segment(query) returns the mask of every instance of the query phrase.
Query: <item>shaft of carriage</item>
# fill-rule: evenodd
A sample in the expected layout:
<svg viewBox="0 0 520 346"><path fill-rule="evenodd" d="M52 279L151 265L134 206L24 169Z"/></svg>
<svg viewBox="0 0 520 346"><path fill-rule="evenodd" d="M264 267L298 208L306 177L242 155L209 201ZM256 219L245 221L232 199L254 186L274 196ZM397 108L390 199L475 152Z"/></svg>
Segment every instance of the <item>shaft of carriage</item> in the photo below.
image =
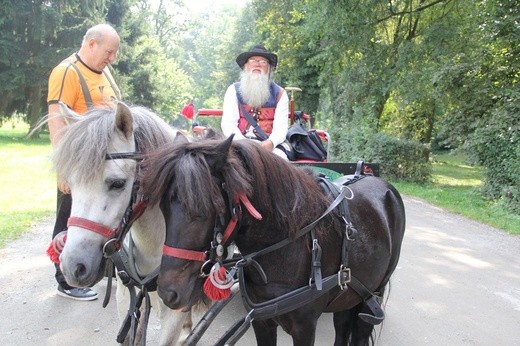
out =
<svg viewBox="0 0 520 346"><path fill-rule="evenodd" d="M186 339L184 343L187 346L196 345L202 337L211 324L222 310L233 298L239 291L239 285L237 281L231 288L231 294L229 298L215 303L212 306L204 315L201 319L193 329Z"/></svg>

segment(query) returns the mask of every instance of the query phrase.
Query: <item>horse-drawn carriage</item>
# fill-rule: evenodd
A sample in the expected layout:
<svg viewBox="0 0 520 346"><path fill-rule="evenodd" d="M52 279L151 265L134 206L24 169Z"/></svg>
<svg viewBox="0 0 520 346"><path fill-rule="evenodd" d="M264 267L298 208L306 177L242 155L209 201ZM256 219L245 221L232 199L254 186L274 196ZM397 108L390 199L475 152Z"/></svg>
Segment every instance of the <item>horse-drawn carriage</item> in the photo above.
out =
<svg viewBox="0 0 520 346"><path fill-rule="evenodd" d="M296 345L313 344L316 322L322 312L334 312L336 344L367 343L375 326L385 317L380 307L380 299L397 264L404 230L404 207L398 192L389 184L371 174L364 174L362 165L341 164L333 171L351 175L332 181L314 169L298 167L311 164L329 166L328 162L294 164L269 153L250 141L233 141L229 139L204 139L191 141L181 134L174 135L157 116L140 108L119 104L116 110L97 110L69 126L53 156L58 175L68 181L73 195L73 204L66 242L60 257L63 272L70 283L80 286L90 286L101 280L108 258L116 264L119 301L130 306L119 305L120 318L124 322L117 341L122 342L128 334L131 343L138 339L145 340L149 306L149 293L157 289L160 299L156 305L168 323L162 326L161 344L177 344L182 327L193 308L208 300L205 296L212 288L221 293L238 281L243 301L249 313L220 340L220 344L233 344L251 324L255 330L258 344L272 344L276 339L276 329L278 325L291 335ZM195 328L187 342L196 342L211 318L202 318L203 326ZM233 242L240 251L226 256L226 247ZM210 316L216 314L224 302L213 305ZM143 318L138 318L142 300L146 303Z"/></svg>
<svg viewBox="0 0 520 346"><path fill-rule="evenodd" d="M289 160L294 164L313 167L317 170L329 175L329 177L333 179L342 175L348 175L355 174L358 163L329 162L332 136L325 130L312 128L311 116L305 112L295 110L295 92L302 90L297 87L287 87L284 89L290 93L289 108L289 112L288 116L290 125L286 142L282 145L291 147L287 151L293 151L292 155L288 155ZM223 109L205 108L201 108L195 111L190 103L190 108L184 108L181 112L182 115L192 120L191 130L195 137L204 137L207 129L206 123L208 118L217 118L221 117L223 113ZM376 163L363 163L363 173L379 176L379 165ZM216 124L213 122L209 127L214 128Z"/></svg>

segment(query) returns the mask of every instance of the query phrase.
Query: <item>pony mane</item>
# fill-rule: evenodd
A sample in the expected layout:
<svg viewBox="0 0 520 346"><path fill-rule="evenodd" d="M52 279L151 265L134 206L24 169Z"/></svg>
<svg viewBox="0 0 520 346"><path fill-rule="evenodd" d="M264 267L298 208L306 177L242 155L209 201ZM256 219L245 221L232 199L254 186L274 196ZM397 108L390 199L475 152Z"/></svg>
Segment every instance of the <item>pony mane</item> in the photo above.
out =
<svg viewBox="0 0 520 346"><path fill-rule="evenodd" d="M229 153L221 153L223 140L203 139L197 142L167 145L152 153L145 162L141 181L152 205L157 203L166 192L176 194L185 211L193 217L207 216L224 210L225 204L221 190L221 184L225 183L231 194L246 193L253 205L263 216L262 226L286 230L294 232L315 219L325 210L330 202L317 183L317 177L314 171L299 168L263 149L256 143L245 140L233 141ZM212 165L218 166L217 171L212 171ZM244 210L244 216L248 213Z"/></svg>
<svg viewBox="0 0 520 346"><path fill-rule="evenodd" d="M93 180L102 170L108 150L115 133L115 110L98 108L91 110L82 116L71 117L72 123L63 129L61 138L52 155L53 164L58 176L65 178L76 175L82 183ZM154 113L146 108L133 105L130 109L133 118L134 138L141 152L147 152L155 149L169 142L174 138L175 130Z"/></svg>

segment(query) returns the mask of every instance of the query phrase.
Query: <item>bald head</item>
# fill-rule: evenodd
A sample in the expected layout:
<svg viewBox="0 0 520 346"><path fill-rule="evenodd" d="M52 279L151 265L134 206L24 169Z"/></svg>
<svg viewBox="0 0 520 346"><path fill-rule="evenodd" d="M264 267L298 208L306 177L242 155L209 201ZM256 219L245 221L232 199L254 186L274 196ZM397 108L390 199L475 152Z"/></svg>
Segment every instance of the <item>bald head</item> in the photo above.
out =
<svg viewBox="0 0 520 346"><path fill-rule="evenodd" d="M80 49L79 54L84 63L88 65L92 69L100 71L104 69L107 65L111 63L116 59L120 44L120 39L116 30L108 24L99 24L88 29L85 35L84 34L82 45Z"/></svg>
<svg viewBox="0 0 520 346"><path fill-rule="evenodd" d="M100 42L107 37L116 38L119 43L119 35L113 27L108 24L99 24L94 26L87 30L86 34L84 35L82 45L86 43L91 39L94 39Z"/></svg>

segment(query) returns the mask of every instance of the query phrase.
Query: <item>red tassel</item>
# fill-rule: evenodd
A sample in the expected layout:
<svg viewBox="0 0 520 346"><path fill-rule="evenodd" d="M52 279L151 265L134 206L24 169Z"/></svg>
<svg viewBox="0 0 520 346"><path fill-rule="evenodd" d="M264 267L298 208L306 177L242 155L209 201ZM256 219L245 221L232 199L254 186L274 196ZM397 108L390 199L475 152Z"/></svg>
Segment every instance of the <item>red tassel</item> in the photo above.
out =
<svg viewBox="0 0 520 346"><path fill-rule="evenodd" d="M65 245L66 240L67 236L67 232L63 231L56 235L51 242L46 252L52 262L59 264L60 262L59 257Z"/></svg>
<svg viewBox="0 0 520 346"><path fill-rule="evenodd" d="M209 277L207 277L205 282L203 286L203 290L207 297L214 301L224 300L230 297L231 293L231 288L224 288L226 289L215 287L214 285ZM225 282L226 280L226 270L224 267L220 267L216 273L218 281ZM212 273L209 274L212 275Z"/></svg>

